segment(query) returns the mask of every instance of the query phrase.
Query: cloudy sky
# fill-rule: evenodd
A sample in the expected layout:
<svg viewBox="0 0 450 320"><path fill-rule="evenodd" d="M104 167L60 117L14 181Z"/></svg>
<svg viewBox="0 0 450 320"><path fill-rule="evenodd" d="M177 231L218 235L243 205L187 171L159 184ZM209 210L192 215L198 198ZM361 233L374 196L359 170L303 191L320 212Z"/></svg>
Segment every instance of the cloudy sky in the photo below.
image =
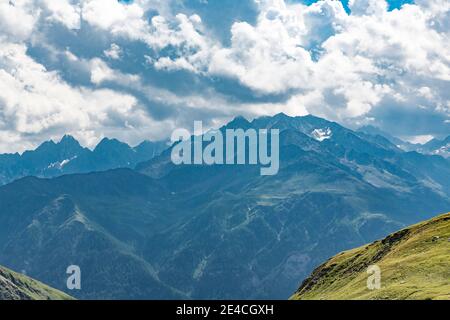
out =
<svg viewBox="0 0 450 320"><path fill-rule="evenodd" d="M250 118L282 112L291 115L312 114L336 121L353 128L369 123L400 137L419 140L450 135L450 2L446 0L385 1L381 0L315 1L307 0L7 0L0 0L0 152L13 152L31 148L50 138L56 140L66 133L74 135L85 145L92 147L103 137L115 137L134 145L144 139L162 139L169 136L175 127L191 128L194 120L203 120L206 126L217 127L238 114Z"/></svg>

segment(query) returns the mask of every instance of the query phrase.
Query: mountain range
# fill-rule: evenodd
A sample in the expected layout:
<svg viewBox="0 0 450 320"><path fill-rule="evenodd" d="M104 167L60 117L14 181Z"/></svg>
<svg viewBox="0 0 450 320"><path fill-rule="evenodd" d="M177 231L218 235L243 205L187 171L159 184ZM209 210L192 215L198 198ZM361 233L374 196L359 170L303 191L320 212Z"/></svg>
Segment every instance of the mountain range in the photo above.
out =
<svg viewBox="0 0 450 320"><path fill-rule="evenodd" d="M406 151L415 151L423 154L434 155L439 155L449 159L450 155L450 136L446 137L445 139L441 140L435 138L431 140L424 144L414 144L400 139L389 134L374 126L368 125L369 126L364 126L358 129L359 132L367 133L373 135L378 135L383 137L387 139L398 147Z"/></svg>
<svg viewBox="0 0 450 320"><path fill-rule="evenodd" d="M46 178L54 177L66 174L79 173L86 173L96 171L101 171L118 168L133 168L137 163L148 160L152 158L168 147L166 142L162 141L157 142L145 141L135 147L131 147L127 144L114 139L105 138L92 150L82 147L76 139L69 135L65 135L60 141L56 143L52 140L44 142L35 150L27 151L22 154L0 154L0 185L6 184L20 178L27 176L34 176Z"/></svg>
<svg viewBox="0 0 450 320"><path fill-rule="evenodd" d="M343 252L331 258L327 262L315 269L311 276L306 279L292 298L296 300L317 299L334 300L338 299L391 300L450 300L450 213L448 213L396 232L383 239L356 249ZM380 278L379 288L368 288L367 283L372 265L378 267Z"/></svg>
<svg viewBox="0 0 450 320"><path fill-rule="evenodd" d="M428 154L433 154L442 156L448 158L450 157L450 136L449 136L443 140L435 139L433 139L421 147L418 151L421 152Z"/></svg>
<svg viewBox="0 0 450 320"><path fill-rule="evenodd" d="M382 136L350 130L336 123L312 116L293 117L281 114L271 117L261 117L250 122L240 116L222 128L280 129L280 171L276 176L260 176L259 167L250 165L174 165L170 159L171 148L131 169L116 169L108 171L66 175L50 179L24 177L0 188L0 263L64 290L67 265L79 265L83 273L82 290L70 294L80 299L165 299L169 298L228 299L285 299L295 291L298 282L306 278L315 267L336 253L379 239L400 228L429 218L450 208L450 161L440 156L406 152Z"/></svg>

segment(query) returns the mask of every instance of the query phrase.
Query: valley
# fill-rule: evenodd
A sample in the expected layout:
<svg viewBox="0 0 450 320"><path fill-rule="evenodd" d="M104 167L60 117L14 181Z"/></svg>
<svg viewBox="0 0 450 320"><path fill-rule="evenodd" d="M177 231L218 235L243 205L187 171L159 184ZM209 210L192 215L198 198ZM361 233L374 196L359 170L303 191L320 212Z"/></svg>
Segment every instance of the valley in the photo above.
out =
<svg viewBox="0 0 450 320"><path fill-rule="evenodd" d="M0 187L0 263L15 270L23 270L29 275L64 291L67 265L79 265L83 276L83 289L69 293L78 299L286 299L316 267L337 253L374 241L404 227L430 218L450 208L450 162L442 157L403 151L383 137L356 132L329 121L312 116L292 117L280 114L273 117L264 117L249 121L238 117L221 129L233 128L280 129L280 167L277 176L261 176L258 167L247 165L176 165L171 162L169 148L154 158L135 167L80 174L72 174L50 179L26 177ZM317 132L327 132L327 139L317 136Z"/></svg>

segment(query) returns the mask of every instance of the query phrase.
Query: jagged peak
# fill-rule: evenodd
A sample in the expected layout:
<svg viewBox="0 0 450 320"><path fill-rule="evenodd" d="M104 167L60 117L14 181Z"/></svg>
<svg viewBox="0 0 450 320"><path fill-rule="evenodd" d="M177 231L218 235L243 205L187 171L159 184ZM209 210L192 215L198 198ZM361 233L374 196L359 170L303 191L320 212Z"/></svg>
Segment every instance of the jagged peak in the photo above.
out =
<svg viewBox="0 0 450 320"><path fill-rule="evenodd" d="M66 147L68 146L73 148L80 149L82 148L78 140L72 136L67 134L63 136L57 145L61 145Z"/></svg>
<svg viewBox="0 0 450 320"><path fill-rule="evenodd" d="M248 119L241 115L237 115L239 116L234 117L232 121L230 122L241 122L243 121L249 123Z"/></svg>
<svg viewBox="0 0 450 320"><path fill-rule="evenodd" d="M35 151L39 151L44 150L50 147L53 147L57 145L53 139L51 139L46 141L45 141L38 146L35 150L29 150L24 152L24 154L29 153Z"/></svg>
<svg viewBox="0 0 450 320"><path fill-rule="evenodd" d="M289 119L294 118L288 115L283 112L281 112L276 114L273 117L273 118L278 119Z"/></svg>
<svg viewBox="0 0 450 320"><path fill-rule="evenodd" d="M66 134L57 142L54 141L56 140L51 139L46 141L42 143L34 150L28 150L23 153L29 153L35 151L40 151L45 150L48 148L53 148L62 145L70 145L76 147L81 147L80 143L73 136Z"/></svg>
<svg viewBox="0 0 450 320"><path fill-rule="evenodd" d="M105 137L98 143L93 152L101 150L105 148L112 147L125 147L131 149L131 147L127 144L118 140L119 139L113 138L109 138Z"/></svg>
<svg viewBox="0 0 450 320"><path fill-rule="evenodd" d="M252 124L244 117L245 116L240 115L238 116L237 116L226 125L227 128L243 128L247 127Z"/></svg>
<svg viewBox="0 0 450 320"><path fill-rule="evenodd" d="M78 140L71 135L69 134L65 134L61 139L59 143L68 142L77 142L78 144Z"/></svg>

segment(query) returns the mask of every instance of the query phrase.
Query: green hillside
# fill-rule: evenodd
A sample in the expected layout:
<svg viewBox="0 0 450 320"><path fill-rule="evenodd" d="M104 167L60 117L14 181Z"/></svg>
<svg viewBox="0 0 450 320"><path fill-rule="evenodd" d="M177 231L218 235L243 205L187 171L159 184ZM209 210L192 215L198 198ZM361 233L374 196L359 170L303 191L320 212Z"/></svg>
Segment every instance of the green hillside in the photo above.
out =
<svg viewBox="0 0 450 320"><path fill-rule="evenodd" d="M22 275L0 266L0 300L71 300L72 298L64 293L54 289L37 281L26 276Z"/></svg>
<svg viewBox="0 0 450 320"><path fill-rule="evenodd" d="M450 212L425 222L410 227L393 234L383 240L352 250L340 253L316 269L309 278L305 280L301 286L291 299L298 300L318 300L363 299L368 300L377 299L450 300ZM381 270L381 289L369 290L367 286L367 280L370 275L366 271L370 265L377 265Z"/></svg>

